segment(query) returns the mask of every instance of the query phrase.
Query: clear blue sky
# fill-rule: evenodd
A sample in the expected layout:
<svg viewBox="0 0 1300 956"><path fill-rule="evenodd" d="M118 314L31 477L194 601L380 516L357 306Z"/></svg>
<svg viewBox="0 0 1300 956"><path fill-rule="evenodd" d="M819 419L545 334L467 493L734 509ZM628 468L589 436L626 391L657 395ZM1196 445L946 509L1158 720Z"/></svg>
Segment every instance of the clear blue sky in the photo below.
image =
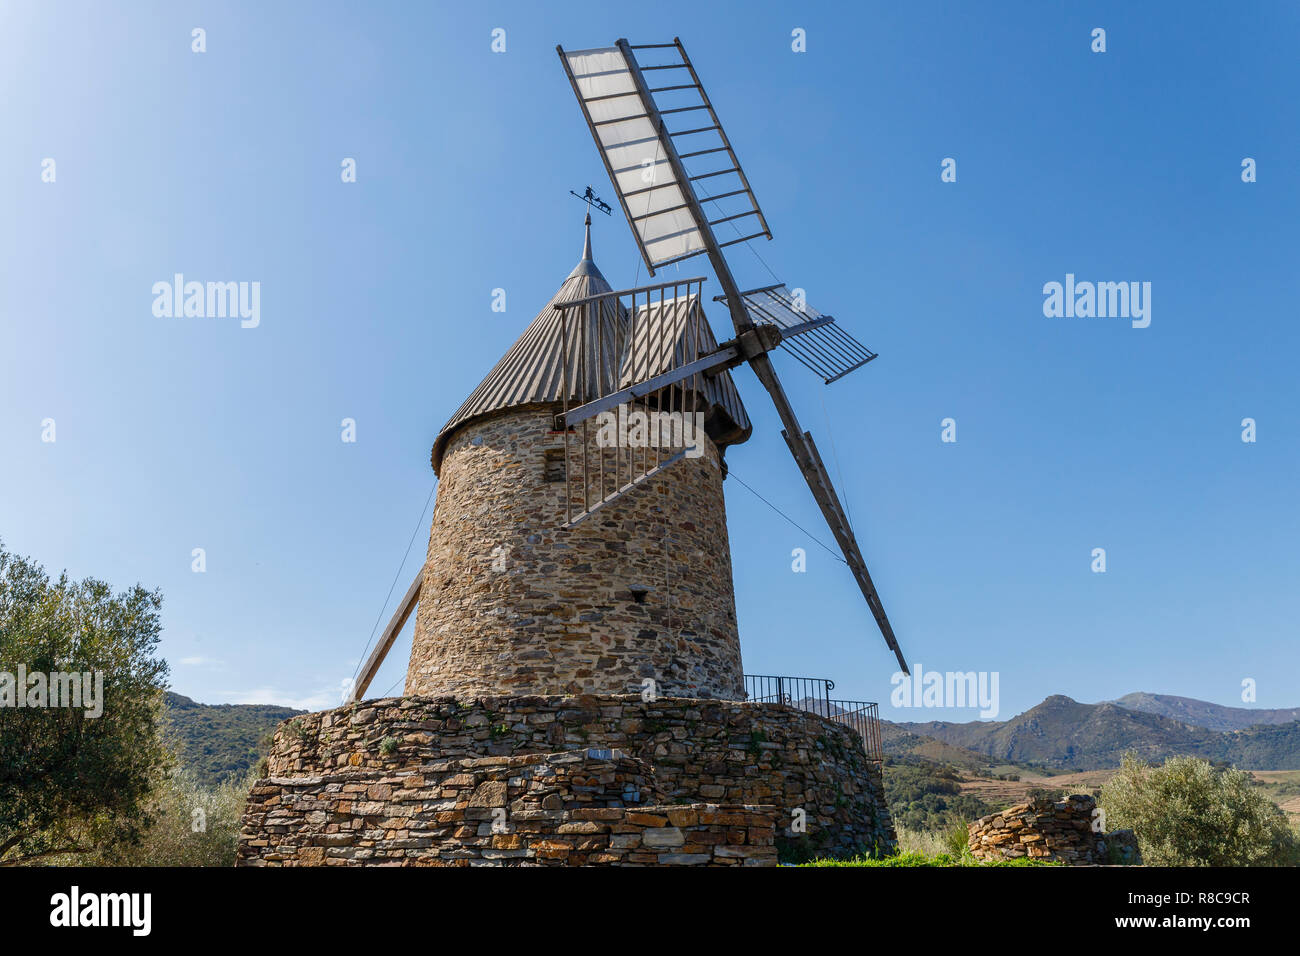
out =
<svg viewBox="0 0 1300 956"><path fill-rule="evenodd" d="M1300 10L1295 4L756 4L74 3L8 1L0 14L0 537L54 571L161 588L174 689L206 702L272 701L328 707L356 663L433 483L428 449L442 424L550 296L579 257L582 209L570 188L613 196L553 48L683 39L737 148L776 237L757 248L778 274L881 354L877 362L828 388L783 355L776 360L797 408L829 459L904 650L928 670L998 671L1003 718L1058 692L1091 702L1142 689L1238 704L1242 678L1257 679L1260 707L1300 704L1298 323ZM731 481L727 499L746 670L833 677L843 697L888 701L894 664L845 568ZM756 380L739 371L755 437L728 455L734 472L829 541ZM261 324L153 317L151 287L179 272L193 279L261 282ZM1152 322L1044 318L1042 286L1069 273L1081 279L1152 282ZM616 288L635 283L639 258L618 215L595 224L596 261ZM378 694L402 678L409 629L371 690ZM769 281L753 255L735 247L741 285ZM428 540L426 513L396 593L414 576ZM893 711L887 718L971 720L972 711ZM791 573L792 548L808 548L808 573ZM1240 181L1242 157L1257 159L1258 183ZM958 182L940 183L942 158L957 159ZM957 419L958 442L940 443L942 418ZM357 159L358 183L339 181L344 157ZM357 419L358 442L340 442L342 418ZM191 28L207 30L207 53L191 53ZM1258 443L1241 442L1242 418L1257 419ZM1107 574L1090 571L1094 547L1107 549ZM1107 53L1089 51L1096 26L1107 29ZM793 28L807 30L807 53L790 51ZM493 288L507 289L507 312L490 311ZM207 573L191 573L193 548L206 549ZM507 52L489 50L494 27L506 29ZM56 160L56 182L40 181L45 157ZM41 442L43 419L55 419L57 441Z"/></svg>

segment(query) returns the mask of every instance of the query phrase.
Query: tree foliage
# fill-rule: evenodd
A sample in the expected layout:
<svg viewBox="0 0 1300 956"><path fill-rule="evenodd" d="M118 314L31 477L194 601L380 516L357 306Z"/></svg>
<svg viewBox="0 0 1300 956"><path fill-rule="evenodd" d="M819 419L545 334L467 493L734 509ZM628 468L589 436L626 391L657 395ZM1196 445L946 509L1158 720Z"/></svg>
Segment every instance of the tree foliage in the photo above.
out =
<svg viewBox="0 0 1300 956"><path fill-rule="evenodd" d="M161 594L137 586L115 595L106 583L92 579L73 583L65 574L54 580L37 564L6 551L0 543L0 671L16 674L20 664L30 673L103 672L103 711L98 718L68 707L0 708L0 865L39 861L66 854L80 854L135 839L149 823L148 799L167 761L157 723L168 665L154 654L159 639Z"/></svg>
<svg viewBox="0 0 1300 956"><path fill-rule="evenodd" d="M149 802L149 821L136 842L116 844L96 852L84 862L96 865L135 867L161 866L226 867L234 865L244 806L254 777L251 773L244 778L229 778L214 788L205 787L190 771L178 771L167 775Z"/></svg>
<svg viewBox="0 0 1300 956"><path fill-rule="evenodd" d="M885 795L893 820L897 826L913 831L942 833L946 836L964 828L967 823L993 811L990 806L976 797L961 793L960 775L954 768L890 757L886 759L884 770Z"/></svg>
<svg viewBox="0 0 1300 956"><path fill-rule="evenodd" d="M1196 866L1283 866L1300 864L1300 845L1283 812L1252 784L1251 776L1243 771L1212 766L1207 760L1191 757L1171 757L1161 766L1149 765L1132 754L1124 755L1120 772L1102 787L1100 804L1105 811L1107 828L1132 828L1137 835L1144 862L1150 865Z"/></svg>

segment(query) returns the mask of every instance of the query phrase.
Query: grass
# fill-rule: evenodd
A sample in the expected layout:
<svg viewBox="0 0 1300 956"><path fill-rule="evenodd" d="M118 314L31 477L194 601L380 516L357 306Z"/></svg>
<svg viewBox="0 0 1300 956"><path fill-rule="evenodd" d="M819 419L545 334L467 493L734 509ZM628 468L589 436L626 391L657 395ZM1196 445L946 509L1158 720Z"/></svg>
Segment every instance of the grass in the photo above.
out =
<svg viewBox="0 0 1300 956"><path fill-rule="evenodd" d="M914 852L901 852L895 855L881 858L863 857L845 860L820 859L801 865L809 867L1024 867L1063 866L1063 863L1029 859L1025 858L984 863L977 860L968 853L955 856L947 853L930 855Z"/></svg>
<svg viewBox="0 0 1300 956"><path fill-rule="evenodd" d="M817 867L993 867L1062 866L1059 862L1025 858L1001 861L981 862L970 853L967 841L967 827L955 826L944 832L928 830L915 830L904 827L897 828L898 850L894 855L879 857L867 855L845 860L817 859L799 865Z"/></svg>
<svg viewBox="0 0 1300 956"><path fill-rule="evenodd" d="M942 855L953 855L954 848L947 834L931 830L918 830L900 826L897 830L899 854L917 855L925 857L936 857Z"/></svg>

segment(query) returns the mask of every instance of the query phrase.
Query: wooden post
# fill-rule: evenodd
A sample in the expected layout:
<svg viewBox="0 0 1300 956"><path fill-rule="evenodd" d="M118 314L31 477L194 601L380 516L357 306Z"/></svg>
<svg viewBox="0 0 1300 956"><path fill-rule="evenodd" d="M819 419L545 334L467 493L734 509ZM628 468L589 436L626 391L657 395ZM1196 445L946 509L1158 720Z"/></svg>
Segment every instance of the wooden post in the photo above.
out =
<svg viewBox="0 0 1300 956"><path fill-rule="evenodd" d="M351 703L361 699L369 686L400 631L417 605L421 589L424 570L422 566L380 638L379 642L371 652L359 674L347 702Z"/></svg>

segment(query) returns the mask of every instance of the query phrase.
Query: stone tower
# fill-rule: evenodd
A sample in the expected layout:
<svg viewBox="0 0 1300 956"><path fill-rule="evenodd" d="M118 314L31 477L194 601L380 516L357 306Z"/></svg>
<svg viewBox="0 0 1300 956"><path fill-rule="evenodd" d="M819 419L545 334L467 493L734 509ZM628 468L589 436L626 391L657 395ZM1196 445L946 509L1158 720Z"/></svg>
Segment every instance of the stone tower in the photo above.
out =
<svg viewBox="0 0 1300 956"><path fill-rule="evenodd" d="M590 335L562 337L558 304L612 291L591 258L589 231L583 257L548 305L437 436L431 457L440 479L404 697L362 700L287 721L275 733L266 775L249 790L237 856L239 866L637 866L775 866L778 861L889 851L897 842L884 797L880 762L861 734L874 718L874 707L829 717L781 697L745 699L722 488L726 447L749 437L750 423L727 373L684 387L681 406L704 416L705 435L691 435L698 457L682 457L567 528L577 463L585 512L590 456L578 433L553 431L576 369L591 369ZM579 311L605 333L632 320L655 335L653 349L631 334L625 354L654 363L682 348L673 319L620 310L606 298ZM695 315L699 291L671 299L672 315ZM692 338L706 354L717 347L711 333L691 319ZM646 678L655 680L655 697L642 693ZM796 811L806 827L791 827Z"/></svg>
<svg viewBox="0 0 1300 956"><path fill-rule="evenodd" d="M439 483L405 689L407 695L475 697L496 696L639 693L648 677L662 696L740 700L744 694L723 490L725 448L748 438L752 427L727 372L709 382L703 454L682 460L572 528L564 529L566 452L563 432L555 431L554 417L562 407L566 363L576 366L578 344L561 345L559 303L613 290L592 260L589 216L582 258L553 297L437 436L431 458Z"/></svg>

